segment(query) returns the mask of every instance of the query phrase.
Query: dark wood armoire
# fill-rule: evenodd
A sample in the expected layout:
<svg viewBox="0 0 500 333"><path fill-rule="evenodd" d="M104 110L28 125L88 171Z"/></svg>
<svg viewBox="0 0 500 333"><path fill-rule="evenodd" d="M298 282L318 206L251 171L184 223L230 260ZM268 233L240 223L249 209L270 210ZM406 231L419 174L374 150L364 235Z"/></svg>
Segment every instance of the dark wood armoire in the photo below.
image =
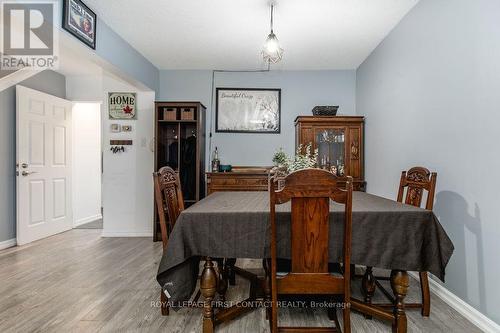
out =
<svg viewBox="0 0 500 333"><path fill-rule="evenodd" d="M179 173L185 204L187 208L205 196L205 144L206 136L205 132L206 108L199 102L155 102L155 171L165 166L169 166ZM161 235L158 217L155 206L154 231L154 241L161 241Z"/></svg>
<svg viewBox="0 0 500 333"><path fill-rule="evenodd" d="M296 133L296 147L302 144L305 149L306 144L312 143L312 150L318 149L318 167L331 171L341 178L352 176L354 180L354 189L360 191L364 191L366 184L364 178L364 117L354 116L300 116L295 119Z"/></svg>

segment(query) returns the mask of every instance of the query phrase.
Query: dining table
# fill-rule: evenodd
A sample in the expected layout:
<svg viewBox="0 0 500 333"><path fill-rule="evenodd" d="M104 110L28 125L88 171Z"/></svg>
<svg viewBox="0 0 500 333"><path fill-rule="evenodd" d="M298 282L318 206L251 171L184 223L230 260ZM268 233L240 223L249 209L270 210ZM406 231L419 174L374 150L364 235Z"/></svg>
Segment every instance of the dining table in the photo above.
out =
<svg viewBox="0 0 500 333"><path fill-rule="evenodd" d="M213 306L216 294L228 286L223 281L222 270L217 269L214 258L235 258L264 259L270 257L270 201L268 192L215 192L183 211L176 222L159 265L157 280L168 296L171 303L178 303L188 301L196 289L198 278L200 279L200 289L203 296L203 333L212 333L217 323L222 322ZM351 264L391 270L390 282L394 300L392 309L385 311L363 300L351 299L351 308L370 316L374 316L392 322L392 332L403 333L407 331L407 321L404 301L409 285L408 271L429 272L444 282L445 269L455 247L433 212L363 192L354 192L352 212L352 241ZM341 262L343 240L343 206L330 201L330 235L329 258L337 263ZM290 203L277 206L277 253L279 258L290 259ZM373 276L364 275L363 279L373 282ZM220 316L236 317L222 312ZM200 263L203 271L199 277Z"/></svg>

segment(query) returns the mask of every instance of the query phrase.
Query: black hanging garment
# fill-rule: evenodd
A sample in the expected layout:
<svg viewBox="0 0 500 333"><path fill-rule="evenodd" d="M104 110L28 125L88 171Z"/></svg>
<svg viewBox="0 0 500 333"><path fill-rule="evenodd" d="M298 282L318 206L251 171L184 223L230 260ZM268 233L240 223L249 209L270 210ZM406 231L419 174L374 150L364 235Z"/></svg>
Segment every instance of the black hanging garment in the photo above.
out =
<svg viewBox="0 0 500 333"><path fill-rule="evenodd" d="M171 167L172 169L177 170L178 168L178 142L174 142L169 145L167 155L167 166Z"/></svg>
<svg viewBox="0 0 500 333"><path fill-rule="evenodd" d="M197 143L196 136L193 135L181 141L181 166L182 164L180 175L183 194L185 199L190 200L196 199L196 145Z"/></svg>

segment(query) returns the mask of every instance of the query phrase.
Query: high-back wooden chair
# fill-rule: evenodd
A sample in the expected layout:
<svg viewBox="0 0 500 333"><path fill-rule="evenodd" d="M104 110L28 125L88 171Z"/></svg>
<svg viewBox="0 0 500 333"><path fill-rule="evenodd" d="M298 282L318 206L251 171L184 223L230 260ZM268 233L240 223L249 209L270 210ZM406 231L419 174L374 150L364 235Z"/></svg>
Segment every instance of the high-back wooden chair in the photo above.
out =
<svg viewBox="0 0 500 333"><path fill-rule="evenodd" d="M171 167L162 167L159 171L154 173L155 200L158 213L163 245L163 249L167 247L168 238L179 215L184 209L184 201L179 176Z"/></svg>
<svg viewBox="0 0 500 333"><path fill-rule="evenodd" d="M399 188L397 201L406 203L417 207L421 207L422 202L424 195L424 191L427 191L427 197L425 207L428 210L433 210L437 173L433 172L431 173L428 169L421 167L414 167L409 170L402 172ZM414 306L421 307L422 316L430 316L430 295L428 273L426 272L419 272L421 291L421 303ZM412 305L408 303L407 307L411 307Z"/></svg>
<svg viewBox="0 0 500 333"><path fill-rule="evenodd" d="M432 210L434 203L435 189L437 178L437 173L431 173L428 169L421 167L414 167L407 171L403 171L401 176L397 201L402 203L404 197L404 203L418 207L421 207L424 194L424 191L427 191L427 196L425 209ZM405 194L405 189L406 191L406 197Z"/></svg>
<svg viewBox="0 0 500 333"><path fill-rule="evenodd" d="M167 246L168 239L177 219L182 211L184 210L184 203L179 176L171 167L163 167L157 172L153 173L156 205L159 218L163 247L164 252ZM165 316L169 315L168 299L163 290L161 292L161 314Z"/></svg>
<svg viewBox="0 0 500 333"><path fill-rule="evenodd" d="M344 307L343 317L344 321L344 332L350 333L350 271L352 212L352 178L348 177L346 190L339 188L336 177L327 171L316 169L307 169L292 173L284 179L284 185L279 189L275 186L270 186L271 256L271 296L272 304L270 316L271 332L303 332L309 330L316 332L337 332L341 331L337 320L335 328L278 327L278 310L277 305L278 295L343 295ZM330 199L345 206L343 249L343 259L344 269L343 274L335 275L329 273L329 257ZM291 201L291 271L285 275L277 275L277 241L276 206Z"/></svg>
<svg viewBox="0 0 500 333"><path fill-rule="evenodd" d="M434 202L435 190L437 178L437 173L433 172L432 173L427 169L423 167L414 167L409 170L402 172L398 192L397 201L403 203L417 207L421 207L425 192L427 192L427 198L424 208L432 211ZM422 316L428 317L430 314L430 294L428 274L427 272L419 272L421 292L421 303L406 303L405 308L420 308ZM386 280L389 278L377 276L375 279L376 286L385 291L383 287L377 280ZM367 269L371 273L372 267L368 267ZM387 297L388 293L383 292ZM394 301L388 297L391 302Z"/></svg>

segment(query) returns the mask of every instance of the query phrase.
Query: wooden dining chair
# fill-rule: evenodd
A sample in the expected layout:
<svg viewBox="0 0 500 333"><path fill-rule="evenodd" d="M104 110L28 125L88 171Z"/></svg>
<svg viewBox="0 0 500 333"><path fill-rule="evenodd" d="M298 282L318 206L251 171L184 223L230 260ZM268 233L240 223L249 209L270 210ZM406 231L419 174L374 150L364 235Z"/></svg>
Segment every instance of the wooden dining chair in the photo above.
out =
<svg viewBox="0 0 500 333"><path fill-rule="evenodd" d="M179 176L171 167L164 167L153 174L155 191L155 197L156 205L159 217L163 248L165 250L167 246L168 239L178 217L184 209L184 201Z"/></svg>
<svg viewBox="0 0 500 333"><path fill-rule="evenodd" d="M169 167L163 167L157 172L153 173L155 193L155 199L160 225L163 248L164 252L167 247L169 237L180 214L185 208L181 184L178 173ZM227 271L224 265L224 259L216 258L218 264L219 278L218 292L222 301L225 301L225 293L227 289L228 281ZM168 298L162 289L160 298L161 304L161 312L163 316L169 316ZM199 289L191 303L191 307L198 307L196 304L201 295Z"/></svg>
<svg viewBox="0 0 500 333"><path fill-rule="evenodd" d="M271 256L271 309L269 316L272 333L283 332L303 332L307 331L322 332L342 332L335 314L335 328L291 327L278 327L278 295L343 295L344 306L343 315L344 332L350 333L350 265L352 228L352 197L353 183L352 178L348 177L346 189L339 188L337 177L327 171L316 169L307 169L292 173L285 178L281 187L270 186ZM329 257L330 199L345 206L343 245L343 254L341 259L345 268L342 274L330 274L329 269ZM291 201L291 271L283 274L277 272L277 245L276 206ZM332 258L334 261L339 258Z"/></svg>
<svg viewBox="0 0 500 333"><path fill-rule="evenodd" d="M429 210L433 209L434 200L437 177L437 173L431 172L427 169L423 167L414 167L407 171L403 171L401 177L398 192L397 201L403 203L417 207L421 207L425 191L427 195L425 209ZM420 308L422 316L428 317L430 314L430 294L428 272L419 272L419 276L421 292L421 303L406 303L405 308ZM389 293L383 287L379 280L389 280L389 277L375 276L374 279L375 285L380 288L386 297L392 302L393 300ZM368 274L372 273L372 267L367 267Z"/></svg>
<svg viewBox="0 0 500 333"><path fill-rule="evenodd" d="M177 219L182 211L184 210L184 201L179 176L171 167L164 167L153 174L154 179L155 199L160 225L163 248L163 252L166 249L169 237ZM168 299L163 290L161 292L161 311L162 315L166 316L169 314Z"/></svg>

